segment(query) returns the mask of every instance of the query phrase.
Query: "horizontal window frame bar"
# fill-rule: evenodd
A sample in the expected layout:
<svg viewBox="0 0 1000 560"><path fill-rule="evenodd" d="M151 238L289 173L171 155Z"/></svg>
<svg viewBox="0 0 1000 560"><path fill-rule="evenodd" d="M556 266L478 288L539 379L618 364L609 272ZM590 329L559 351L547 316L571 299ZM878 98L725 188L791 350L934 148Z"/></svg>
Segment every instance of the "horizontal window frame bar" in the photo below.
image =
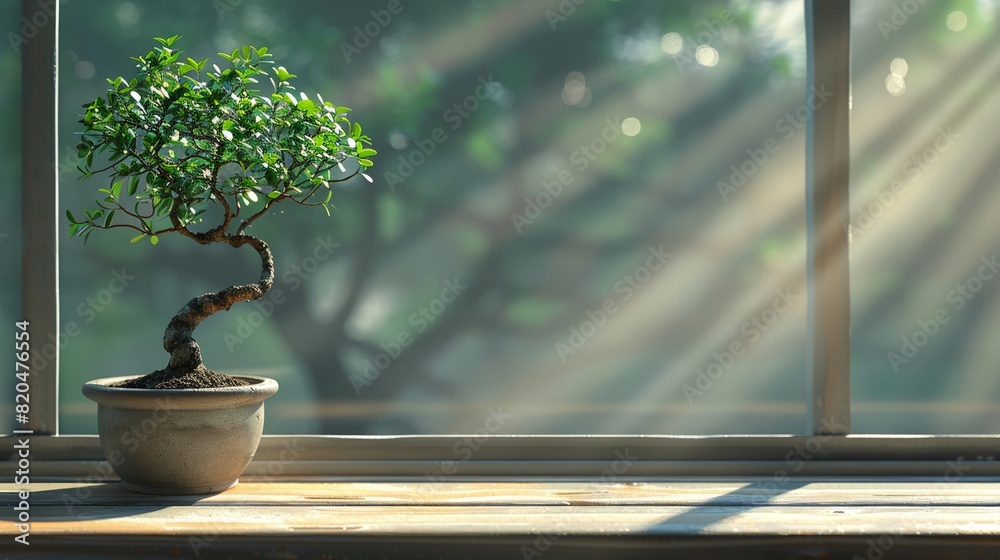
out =
<svg viewBox="0 0 1000 560"><path fill-rule="evenodd" d="M284 477L371 477L449 479L453 477L514 478L549 477L599 477L612 471L616 478L700 476L726 477L757 476L778 479L805 476L921 476L933 478L1000 477L1000 461L986 459L996 452L1000 438L988 435L910 435L787 436L779 435L683 436L626 436L500 435L478 436L473 434L420 436L265 436L245 476ZM74 477L102 480L115 478L103 454L97 435L33 436L30 440L32 477ZM0 465L1 472L14 473L17 459L13 451ZM5 437L5 447L12 450L17 436Z"/></svg>

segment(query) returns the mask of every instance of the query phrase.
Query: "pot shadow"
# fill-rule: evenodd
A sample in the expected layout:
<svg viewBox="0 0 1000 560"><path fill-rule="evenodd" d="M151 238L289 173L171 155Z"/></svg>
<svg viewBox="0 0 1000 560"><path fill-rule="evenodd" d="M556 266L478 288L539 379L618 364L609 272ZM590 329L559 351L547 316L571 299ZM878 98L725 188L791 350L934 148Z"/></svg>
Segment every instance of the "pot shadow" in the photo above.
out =
<svg viewBox="0 0 1000 560"><path fill-rule="evenodd" d="M37 490L31 490L26 500L22 500L18 491L0 491L0 520L15 522L20 511L25 511L21 501L27 502L31 522L58 523L130 517L149 513L176 506L190 506L224 492L193 495L155 495L134 493L125 489L118 480L111 482L94 482L76 486ZM42 481L31 485L48 485Z"/></svg>

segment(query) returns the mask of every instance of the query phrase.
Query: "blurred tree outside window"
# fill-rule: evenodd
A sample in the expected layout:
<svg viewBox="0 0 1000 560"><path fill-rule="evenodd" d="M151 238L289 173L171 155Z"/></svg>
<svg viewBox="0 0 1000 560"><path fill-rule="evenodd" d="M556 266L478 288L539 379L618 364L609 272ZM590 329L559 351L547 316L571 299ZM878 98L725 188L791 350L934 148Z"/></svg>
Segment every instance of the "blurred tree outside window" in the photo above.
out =
<svg viewBox="0 0 1000 560"><path fill-rule="evenodd" d="M299 75L299 87L352 108L379 151L371 185L361 179L337 186L332 217L298 208L278 209L296 216L252 227L276 252L276 286L264 299L209 319L197 332L207 365L219 372L268 374L283 386L267 410L269 434L469 434L490 425L497 434L623 434L803 433L806 413L805 120L824 100L807 86L803 3L797 0L618 1L584 3L486 0L350 3L301 0L289 6L263 0L175 1L115 0L101 3L62 2L59 79L60 211L85 205L96 185L80 184L74 159L80 104L102 93L106 77L131 71L126 54L147 49L152 36L184 35L177 45L198 60L247 44L266 47ZM993 141L997 39L994 0L951 0L923 5L902 22L889 3L852 4L852 383L861 432L993 432L1000 419L994 411L990 309L1000 289L985 281L963 311L947 298L996 247ZM182 238L132 246L106 235L83 244L62 242L60 261L62 322L80 327L61 349L60 416L65 433L95 433L92 409L78 389L88 378L145 373L161 367L163 325L191 296L255 278L255 254L219 247L209 251ZM896 372L887 356L946 305L951 319ZM951 126L956 139L913 178L905 166ZM861 213L891 190L895 177L909 185L871 222ZM17 154L3 150L5 183L17 184ZM16 54L1 54L0 71L14 77L20 70ZM16 78L0 88L5 107L17 104ZM17 304L5 289L0 312L13 319ZM19 262L16 245L0 241L0 251ZM107 288L121 276L129 280L118 293ZM8 127L3 140L15 146L18 132Z"/></svg>

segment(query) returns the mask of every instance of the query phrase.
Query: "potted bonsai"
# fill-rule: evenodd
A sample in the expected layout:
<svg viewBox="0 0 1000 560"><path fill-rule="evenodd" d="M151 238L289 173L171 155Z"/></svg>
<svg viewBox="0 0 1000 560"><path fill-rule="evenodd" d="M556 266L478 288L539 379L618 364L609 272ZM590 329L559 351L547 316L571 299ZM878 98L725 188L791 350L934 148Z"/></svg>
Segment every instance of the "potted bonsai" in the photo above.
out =
<svg viewBox="0 0 1000 560"><path fill-rule="evenodd" d="M206 367L192 332L207 318L238 303L261 298L273 285L275 264L268 245L248 231L276 205L288 202L321 207L330 215L331 184L359 174L372 183L365 170L372 165L370 139L346 115L350 109L296 91L289 80L296 77L280 65L275 67L267 49L248 46L220 56L225 69L186 57L173 48L178 36L156 39L159 45L135 59L138 71L134 77L108 79L107 94L84 105L82 138L78 148L83 177L106 173L108 182L101 201L78 217L67 211L70 236L88 238L95 230L133 229L132 243L144 240L156 246L161 235L179 234L203 245L222 243L235 248L249 246L261 256L260 281L194 297L168 322L162 343L170 358L165 368L146 375L104 378L85 383L83 393L98 404L98 430L104 453L128 490L146 493L191 494L221 491L235 484L256 451L263 430L263 401L277 391L277 382L264 377L219 375ZM139 441L132 431L137 428L150 435Z"/></svg>

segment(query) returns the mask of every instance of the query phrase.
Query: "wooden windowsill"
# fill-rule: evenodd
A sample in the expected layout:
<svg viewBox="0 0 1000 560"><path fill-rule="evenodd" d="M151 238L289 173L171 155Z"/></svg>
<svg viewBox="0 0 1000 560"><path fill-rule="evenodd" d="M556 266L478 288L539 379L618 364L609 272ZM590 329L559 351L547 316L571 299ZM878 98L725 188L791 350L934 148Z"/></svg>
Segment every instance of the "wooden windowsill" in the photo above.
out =
<svg viewBox="0 0 1000 560"><path fill-rule="evenodd" d="M260 551L261 558L365 557L442 557L512 558L612 558L627 551L630 557L701 558L710 549L712 558L765 557L764 553L823 554L806 558L867 558L872 545L892 557L938 558L937 554L960 551L970 558L1000 556L1000 483L965 480L953 483L898 479L870 480L793 479L780 485L766 480L696 480L604 482L577 480L328 481L283 478L277 481L245 476L239 485L223 493L206 496L150 496L128 493L118 483L38 482L30 484L30 546L12 549L16 529L11 523L2 523L3 551L18 551L17 558L133 558L242 558L240 551ZM7 520L21 486L2 484Z"/></svg>

